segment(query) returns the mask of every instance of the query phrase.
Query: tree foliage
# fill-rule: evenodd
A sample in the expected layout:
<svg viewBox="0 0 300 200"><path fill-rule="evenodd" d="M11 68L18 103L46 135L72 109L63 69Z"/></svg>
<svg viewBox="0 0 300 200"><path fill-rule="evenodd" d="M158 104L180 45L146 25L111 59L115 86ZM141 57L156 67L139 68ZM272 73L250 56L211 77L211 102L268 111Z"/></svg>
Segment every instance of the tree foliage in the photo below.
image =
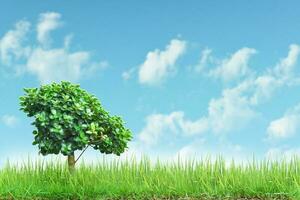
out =
<svg viewBox="0 0 300 200"><path fill-rule="evenodd" d="M21 109L30 117L34 117L35 121L31 124L37 128L33 131L34 137L33 145L38 145L39 151L42 155L55 154L71 155L76 150L83 150L87 145L92 147L96 150L100 150L101 153L121 155L127 147L127 142L131 140L132 135L129 129L125 128L123 120L118 116L111 116L102 106L100 102L96 97L81 89L79 85L63 81L60 83L54 83L47 85L43 85L39 88L24 88L25 95L20 98Z"/></svg>

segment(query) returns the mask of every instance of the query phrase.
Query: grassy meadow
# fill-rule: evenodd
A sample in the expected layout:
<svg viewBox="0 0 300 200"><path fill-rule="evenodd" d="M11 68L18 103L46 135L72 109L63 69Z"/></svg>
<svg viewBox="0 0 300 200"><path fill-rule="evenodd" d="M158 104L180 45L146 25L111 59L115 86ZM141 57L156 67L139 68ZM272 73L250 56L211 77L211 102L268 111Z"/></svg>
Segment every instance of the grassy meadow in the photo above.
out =
<svg viewBox="0 0 300 200"><path fill-rule="evenodd" d="M81 163L77 165L75 173L69 174L66 163L54 161L46 163L42 161L37 161L33 162L29 160L19 165L12 165L7 162L5 166L0 170L0 199L300 199L300 159L295 157L290 160L271 161L267 160L259 161L254 160L241 164L235 164L233 160L229 165L226 165L225 160L221 157L213 161L208 157L198 160L181 161L179 157L177 161L163 163L158 160L151 164L150 159L145 157L138 161L133 157L122 161L118 160L103 161L92 165Z"/></svg>

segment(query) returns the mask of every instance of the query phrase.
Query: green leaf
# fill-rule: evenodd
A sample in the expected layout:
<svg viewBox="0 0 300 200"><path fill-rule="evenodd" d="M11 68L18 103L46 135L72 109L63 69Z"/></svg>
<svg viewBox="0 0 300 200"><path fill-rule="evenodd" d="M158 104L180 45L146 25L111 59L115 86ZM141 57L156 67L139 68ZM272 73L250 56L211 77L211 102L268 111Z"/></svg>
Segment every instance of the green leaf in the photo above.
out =
<svg viewBox="0 0 300 200"><path fill-rule="evenodd" d="M51 109L51 113L55 116L57 113L58 112L54 109Z"/></svg>

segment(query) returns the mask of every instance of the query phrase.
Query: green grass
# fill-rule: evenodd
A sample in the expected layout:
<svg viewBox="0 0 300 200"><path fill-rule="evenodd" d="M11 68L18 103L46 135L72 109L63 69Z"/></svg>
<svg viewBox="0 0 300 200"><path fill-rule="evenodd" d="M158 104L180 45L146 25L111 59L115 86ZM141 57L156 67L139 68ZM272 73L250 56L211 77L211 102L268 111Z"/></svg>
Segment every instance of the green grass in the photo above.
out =
<svg viewBox="0 0 300 200"><path fill-rule="evenodd" d="M54 161L46 164L41 161L33 162L29 161L18 166L7 163L5 167L0 170L0 199L10 198L15 199L23 198L24 199L43 198L58 199L112 199L188 199L208 199L237 199L241 197L248 199L254 198L259 199L300 199L300 159L296 157L288 161L284 160L271 162L267 160L246 162L242 165L238 165L233 162L227 167L225 161L221 157L213 161L208 158L200 160L178 161L164 163L158 162L152 165L146 156L142 160L137 162L135 158L131 158L124 161L115 160L99 162L97 165L87 165L83 163L77 166L76 172L72 175L68 172L66 164Z"/></svg>

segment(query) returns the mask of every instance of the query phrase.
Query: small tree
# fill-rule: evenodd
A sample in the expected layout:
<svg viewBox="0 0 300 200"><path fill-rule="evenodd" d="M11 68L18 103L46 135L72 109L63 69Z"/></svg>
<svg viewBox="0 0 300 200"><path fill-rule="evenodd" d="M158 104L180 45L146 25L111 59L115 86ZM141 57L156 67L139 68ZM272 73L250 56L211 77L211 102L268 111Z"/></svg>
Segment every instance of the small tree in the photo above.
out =
<svg viewBox="0 0 300 200"><path fill-rule="evenodd" d="M77 85L62 81L60 84L54 83L47 85L43 85L39 88L25 88L25 96L20 97L20 101L21 109L30 117L35 117L35 121L31 124L37 128L33 131L34 137L33 145L38 145L39 151L42 155L63 153L62 154L69 157L67 159L70 172L74 170L75 164L84 151L90 146L96 150L100 150L101 153L121 155L127 147L127 142L131 140L132 136L130 130L125 128L122 119L118 116L111 116L108 112L104 110L99 101L96 97L88 93ZM83 150L79 157L75 161L74 152L77 150Z"/></svg>

